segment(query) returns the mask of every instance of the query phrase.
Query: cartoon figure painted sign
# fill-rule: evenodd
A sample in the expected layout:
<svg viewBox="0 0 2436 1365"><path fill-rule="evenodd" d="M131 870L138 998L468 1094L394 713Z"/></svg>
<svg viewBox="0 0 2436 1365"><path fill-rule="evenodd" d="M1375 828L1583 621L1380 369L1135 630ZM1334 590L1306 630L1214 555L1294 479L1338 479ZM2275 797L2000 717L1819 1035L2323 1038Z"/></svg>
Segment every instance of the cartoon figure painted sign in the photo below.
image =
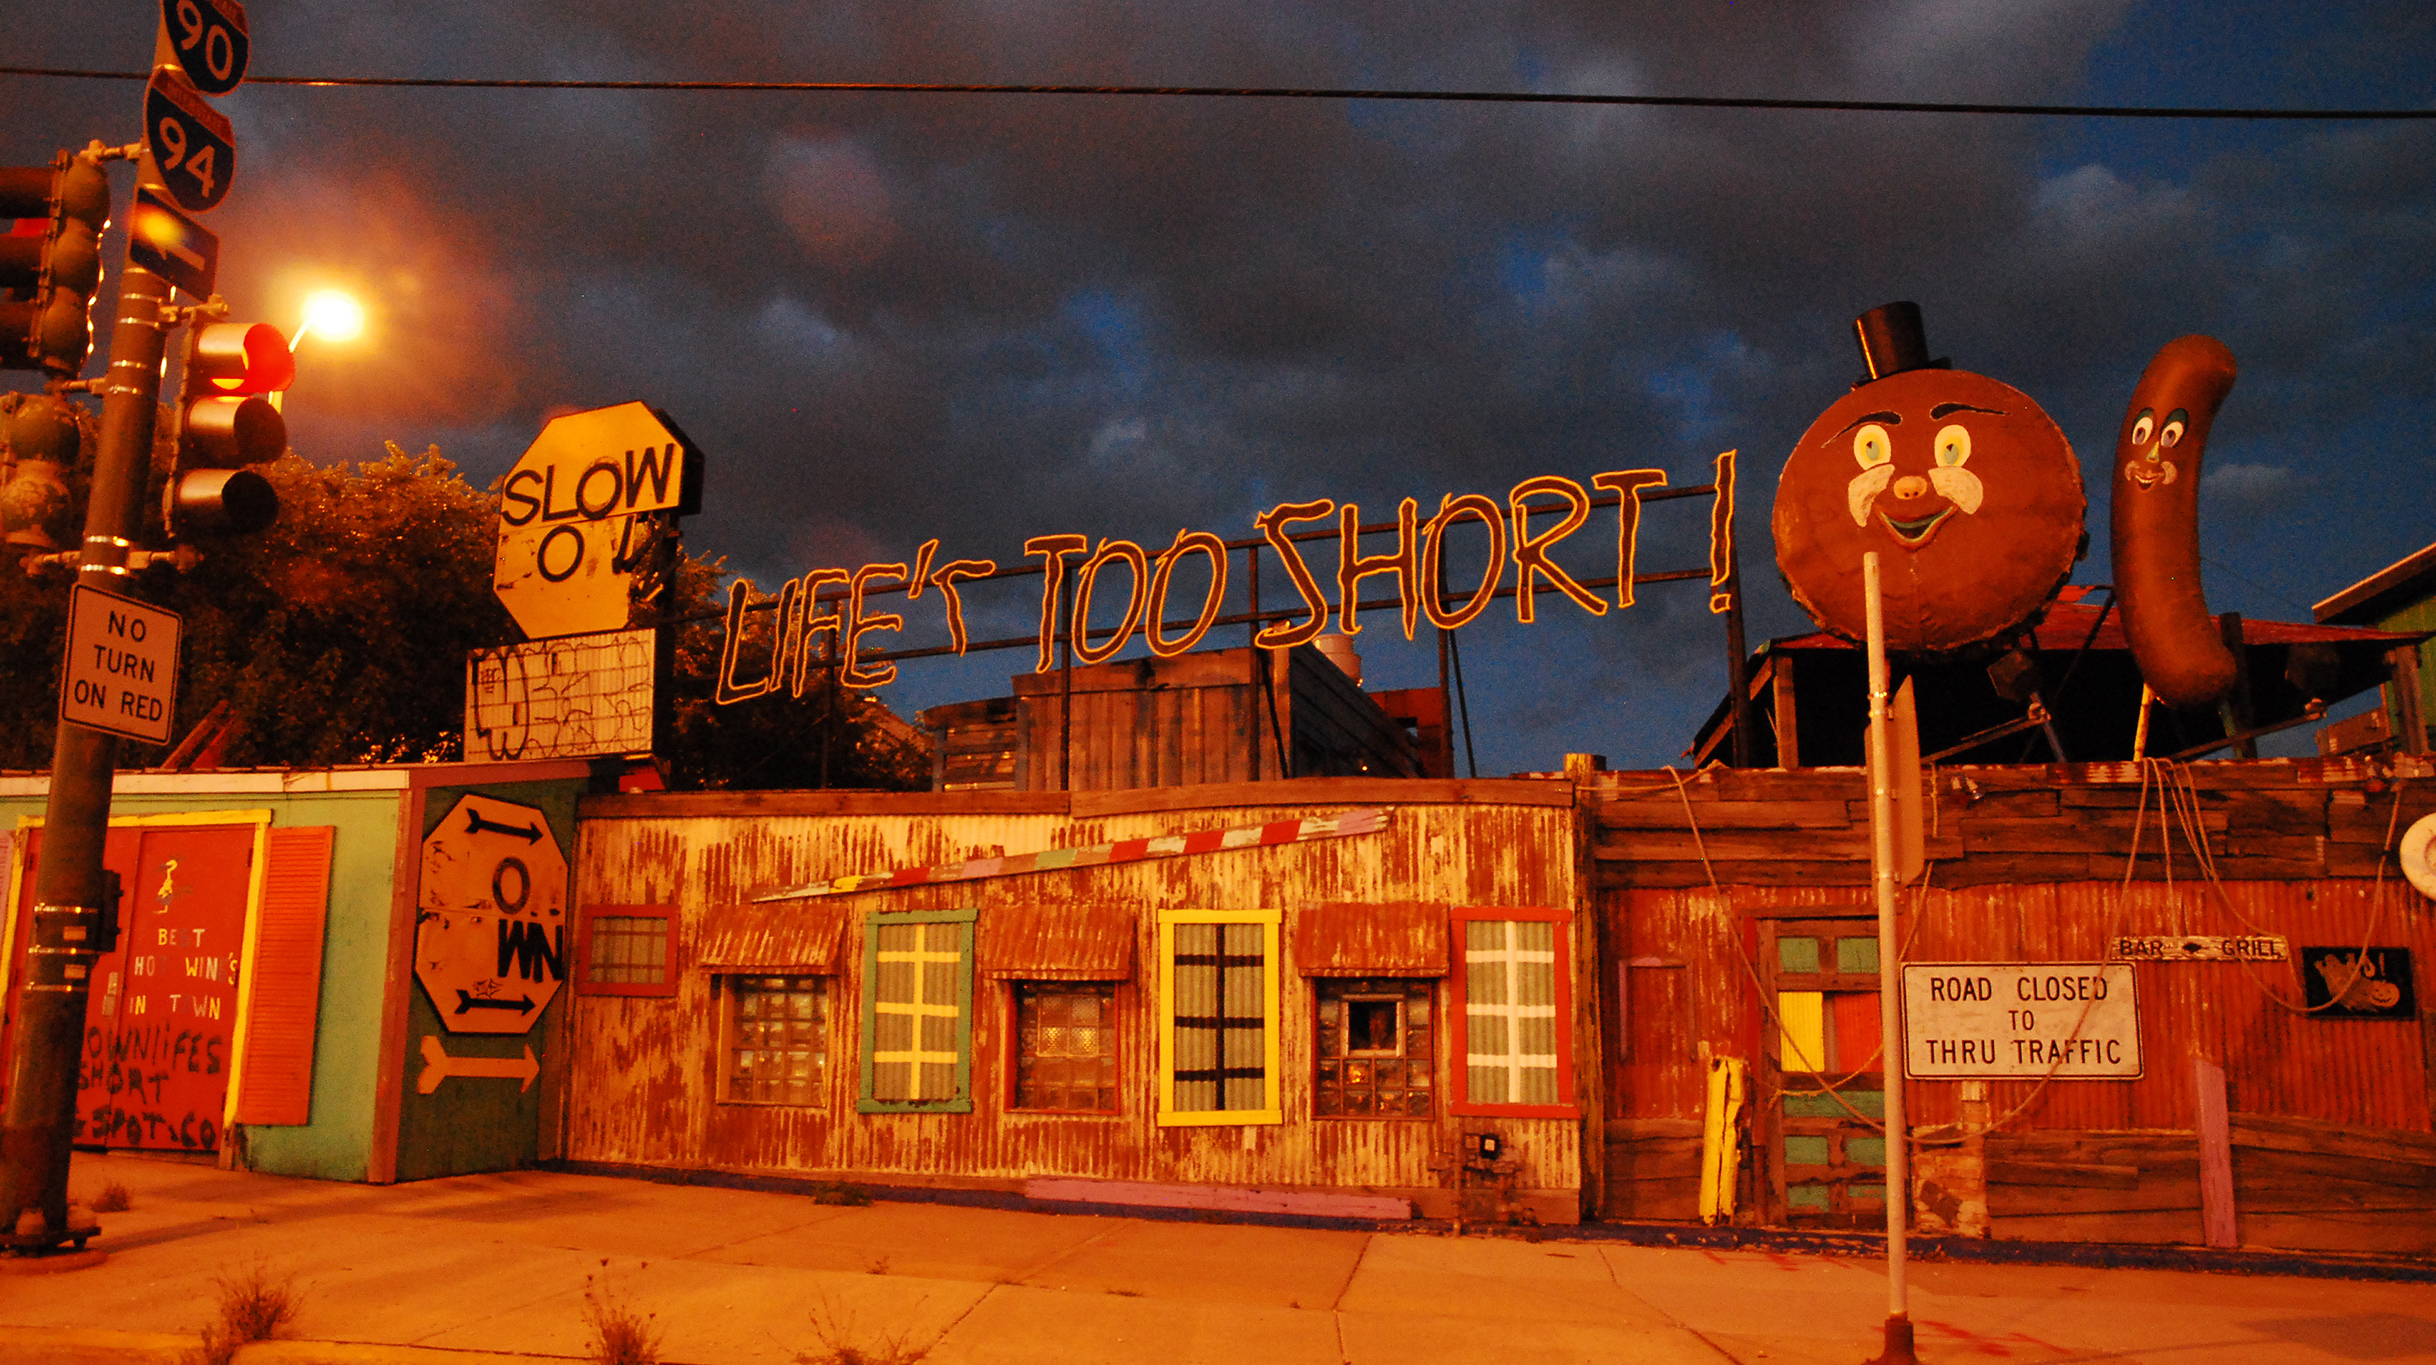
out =
<svg viewBox="0 0 2436 1365"><path fill-rule="evenodd" d="M1798 441L1780 480L1773 521L1779 569L1796 600L1828 631L1858 641L1866 636L1861 561L1867 550L1881 553L1887 643L1897 653L1940 656L1999 640L2036 617L2065 581L2086 544L2081 528L2086 504L2076 459L2059 426L2027 395L1999 381L1929 360L1916 304L1896 303L1873 310L1855 322L1868 374L1816 420Z"/></svg>
<svg viewBox="0 0 2436 1365"><path fill-rule="evenodd" d="M557 992L564 977L568 868L542 810L469 793L461 798L422 844L422 869L417 899L416 974L445 1028L454 1033L520 1034L528 1031Z"/></svg>

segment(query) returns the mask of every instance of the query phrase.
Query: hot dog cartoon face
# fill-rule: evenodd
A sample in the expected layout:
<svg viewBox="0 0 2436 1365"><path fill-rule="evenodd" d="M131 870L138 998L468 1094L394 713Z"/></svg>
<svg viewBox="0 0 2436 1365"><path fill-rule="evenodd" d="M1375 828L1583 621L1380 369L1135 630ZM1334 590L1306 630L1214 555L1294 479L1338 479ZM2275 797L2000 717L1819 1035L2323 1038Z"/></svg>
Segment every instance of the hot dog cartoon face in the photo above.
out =
<svg viewBox="0 0 2436 1365"><path fill-rule="evenodd" d="M2230 350L2213 338L2194 334L2171 341L2156 354L2139 379L2119 432L2112 485L2111 547L2114 575L2127 638L2144 681L2164 700L2178 707L2212 706L2231 690L2238 668L2207 610L2201 581L2197 532L2197 500L2201 459L2215 415L2235 383L2236 365Z"/></svg>
<svg viewBox="0 0 2436 1365"><path fill-rule="evenodd" d="M1797 601L1827 630L1857 641L1865 635L1861 555L1879 551L1888 646L1900 653L1946 655L1997 639L2036 616L2064 582L2080 552L2086 503L2074 454L2060 429L2028 395L1984 375L1923 365L1864 382L1827 409L1801 437L1780 478L1773 523L1779 568Z"/></svg>

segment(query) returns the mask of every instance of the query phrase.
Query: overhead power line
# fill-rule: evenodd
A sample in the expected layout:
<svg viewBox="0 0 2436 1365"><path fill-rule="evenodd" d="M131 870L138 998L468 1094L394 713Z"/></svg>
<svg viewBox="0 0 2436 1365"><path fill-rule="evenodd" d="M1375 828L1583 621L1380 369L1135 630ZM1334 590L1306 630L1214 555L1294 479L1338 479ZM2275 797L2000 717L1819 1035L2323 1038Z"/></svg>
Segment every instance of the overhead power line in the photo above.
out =
<svg viewBox="0 0 2436 1365"><path fill-rule="evenodd" d="M2267 121L2387 121L2436 119L2436 109L2311 109L1972 103L1518 92L1262 87L943 83L493 79L489 78L249 76L248 84L314 87L750 93L869 93L1179 97L1536 104L1783 111ZM0 76L142 81L148 73L0 66Z"/></svg>

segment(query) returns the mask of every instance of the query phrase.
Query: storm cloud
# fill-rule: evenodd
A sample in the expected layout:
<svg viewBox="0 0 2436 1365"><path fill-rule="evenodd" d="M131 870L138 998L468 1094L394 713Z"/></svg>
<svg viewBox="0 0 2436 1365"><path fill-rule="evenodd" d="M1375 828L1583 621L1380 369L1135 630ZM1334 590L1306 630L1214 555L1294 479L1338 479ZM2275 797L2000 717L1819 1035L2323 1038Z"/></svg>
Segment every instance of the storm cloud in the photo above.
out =
<svg viewBox="0 0 2436 1365"><path fill-rule="evenodd" d="M1849 318L1897 297L1922 303L1934 352L2030 392L2081 453L2099 555L2078 577L2104 582L2104 471L2130 384L2159 344L2190 331L2226 340L2244 371L2215 431L2212 464L2243 477L2240 532L2221 541L2245 578L2210 580L2219 606L2276 618L2423 544L2436 470L2425 457L2436 393L2436 129L2421 124L2130 124L2067 119L1285 100L875 94L327 89L249 85L228 98L244 164L224 210L222 291L242 310L286 323L307 287L343 283L375 312L365 345L307 350L288 409L298 451L325 462L436 442L481 483L508 467L549 412L642 398L670 411L710 454L710 499L686 539L767 585L815 565L909 558L921 540L1014 564L1025 536L1069 531L1165 545L1181 525L1239 538L1271 503L1330 496L1389 518L1398 497L1504 491L1523 477L1651 466L1702 483L1718 450L1742 451L1741 529L1753 642L1810 628L1776 582L1766 531L1776 471L1797 434L1856 377ZM1037 0L715 5L258 0L251 8L256 74L798 81L1016 82L1461 89L2046 103L2425 106L2436 31L2424 5L2285 7L2071 0L2007 3L1053 3ZM1482 772L1551 768L1568 749L1638 765L1671 760L1723 688L1723 633L1696 588L1659 586L1598 621L1550 598L1538 624L1471 627L1463 651ZM135 133L134 85L0 77L6 161ZM135 69L158 10L123 0L25 16L11 60L52 67ZM886 698L901 711L1001 691L1028 653L909 666ZM1360 639L1374 687L1434 681L1437 653L1376 616ZM1652 509L1645 567L1688 567L1706 553L1697 503ZM976 635L1025 633L1038 603L1024 586L976 594ZM1583 575L1604 571L1589 532L1564 551ZM908 644L943 638L918 605Z"/></svg>

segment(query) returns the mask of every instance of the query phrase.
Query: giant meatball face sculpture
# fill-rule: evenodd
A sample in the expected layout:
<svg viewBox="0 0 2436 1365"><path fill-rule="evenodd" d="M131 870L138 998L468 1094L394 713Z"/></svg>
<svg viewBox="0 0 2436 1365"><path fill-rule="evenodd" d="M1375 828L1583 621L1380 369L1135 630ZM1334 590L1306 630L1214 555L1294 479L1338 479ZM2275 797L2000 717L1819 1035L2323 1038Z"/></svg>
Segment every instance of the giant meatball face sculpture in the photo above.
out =
<svg viewBox="0 0 2436 1365"><path fill-rule="evenodd" d="M1780 478L1773 520L1778 566L1792 594L1824 629L1857 642L1866 637L1862 555L1879 551L1888 649L1912 655L1943 656L2004 639L2040 613L2068 576L2085 543L2082 528L2086 504L2075 456L2061 430L2027 394L1980 374L1920 365L1864 382L1825 411L1801 437Z"/></svg>

